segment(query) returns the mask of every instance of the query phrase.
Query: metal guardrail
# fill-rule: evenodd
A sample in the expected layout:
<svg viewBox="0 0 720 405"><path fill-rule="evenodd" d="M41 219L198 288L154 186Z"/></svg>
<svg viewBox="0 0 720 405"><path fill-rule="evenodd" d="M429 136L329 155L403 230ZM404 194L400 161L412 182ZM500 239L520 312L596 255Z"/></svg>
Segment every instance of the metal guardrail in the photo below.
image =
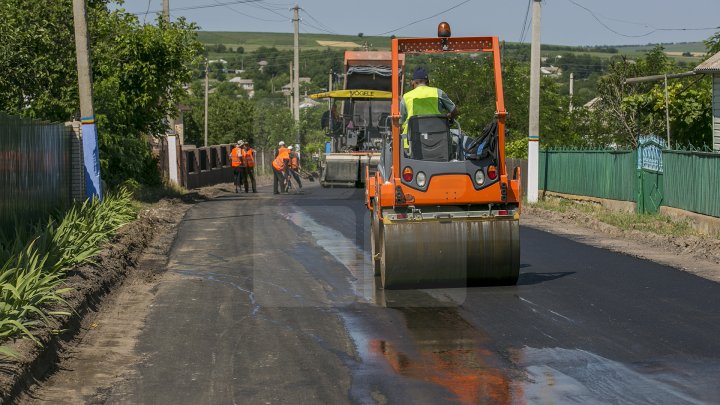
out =
<svg viewBox="0 0 720 405"><path fill-rule="evenodd" d="M177 146L178 182L184 187L190 189L219 184L233 182L233 172L229 155L233 147L230 143L205 147L196 147L192 145ZM271 164L273 157L272 152L265 152L256 149L256 163L255 172L256 176L272 174ZM159 152L161 169L164 178L168 179L168 142L164 138L161 143Z"/></svg>
<svg viewBox="0 0 720 405"><path fill-rule="evenodd" d="M199 148L184 146L180 154L180 177L184 187L191 189L212 185L231 182L233 181L233 170L230 164L229 158L229 154L232 149L232 145L217 145L215 146L201 147Z"/></svg>

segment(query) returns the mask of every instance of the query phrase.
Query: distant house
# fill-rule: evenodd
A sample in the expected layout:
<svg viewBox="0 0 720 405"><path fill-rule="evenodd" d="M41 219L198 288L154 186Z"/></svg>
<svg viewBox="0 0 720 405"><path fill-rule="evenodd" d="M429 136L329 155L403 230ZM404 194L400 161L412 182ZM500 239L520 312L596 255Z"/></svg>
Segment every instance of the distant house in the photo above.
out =
<svg viewBox="0 0 720 405"><path fill-rule="evenodd" d="M304 97L304 99L302 99L300 103L299 108L302 109L313 107L314 107L321 104L320 103L308 97Z"/></svg>
<svg viewBox="0 0 720 405"><path fill-rule="evenodd" d="M592 111L596 110L597 106L597 104L601 101L601 97L595 97L582 106L587 110Z"/></svg>
<svg viewBox="0 0 720 405"><path fill-rule="evenodd" d="M712 101L713 121L713 150L720 153L720 53L717 53L704 62L697 66L694 71L699 74L705 74L712 75L713 81Z"/></svg>
<svg viewBox="0 0 720 405"><path fill-rule="evenodd" d="M289 82L288 84L284 85L280 90L285 96L289 96L292 92L292 86ZM305 83L311 83L311 78L307 77L299 77L299 82L300 84Z"/></svg>
<svg viewBox="0 0 720 405"><path fill-rule="evenodd" d="M248 95L251 99L254 95L254 81L251 79L243 79L240 77L235 77L231 79L228 81L237 85L247 92Z"/></svg>
<svg viewBox="0 0 720 405"><path fill-rule="evenodd" d="M562 70L558 67L552 66L548 66L550 67L541 67L541 71L542 75L546 76L555 77L560 77L562 73Z"/></svg>

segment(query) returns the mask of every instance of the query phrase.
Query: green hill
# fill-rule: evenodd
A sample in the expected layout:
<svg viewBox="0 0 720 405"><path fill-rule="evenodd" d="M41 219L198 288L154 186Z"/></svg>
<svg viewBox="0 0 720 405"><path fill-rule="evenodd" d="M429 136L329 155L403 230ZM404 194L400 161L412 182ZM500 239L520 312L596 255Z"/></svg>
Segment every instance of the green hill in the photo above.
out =
<svg viewBox="0 0 720 405"><path fill-rule="evenodd" d="M251 52L261 47L275 47L281 50L290 50L293 46L293 33L200 31L199 39L203 44L210 45L222 44L235 50L239 46L244 48L245 52ZM324 49L329 48L341 50L361 48L366 42L371 49L390 50L390 37L320 34L311 34L301 33L300 38L300 45L302 49ZM560 54L564 52L580 53L590 53L595 56L608 58L619 55L625 55L631 58L637 58L655 46L654 44L646 45L635 45L606 47L576 47L545 44L543 55ZM705 51L705 45L701 42L663 44L670 57L689 62L698 62ZM608 47L616 49L617 53L607 52ZM693 56L682 56L689 53ZM523 45L529 47L528 43Z"/></svg>
<svg viewBox="0 0 720 405"><path fill-rule="evenodd" d="M239 46L243 47L246 52L251 52L262 46L269 47L275 47L281 50L293 48L293 33L236 32L224 32L202 31L199 34L199 40L204 44L221 44L235 49ZM367 41L369 48L381 50L390 50L390 37L363 37L348 35L314 34L303 34L299 38L301 49L324 49L328 47L336 49L348 49L359 48ZM346 42L357 43L357 47L350 44L342 44ZM321 45L318 41L327 41L326 45Z"/></svg>

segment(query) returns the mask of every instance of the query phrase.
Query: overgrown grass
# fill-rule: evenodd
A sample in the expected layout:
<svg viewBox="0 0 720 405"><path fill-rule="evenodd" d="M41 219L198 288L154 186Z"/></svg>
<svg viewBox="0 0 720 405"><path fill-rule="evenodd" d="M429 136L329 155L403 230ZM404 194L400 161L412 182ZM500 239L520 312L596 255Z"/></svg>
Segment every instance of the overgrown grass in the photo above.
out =
<svg viewBox="0 0 720 405"><path fill-rule="evenodd" d="M50 325L50 315L70 315L65 311L51 311L66 303L61 296L69 290L63 287L66 272L72 268L90 261L97 255L106 241L122 226L135 218L136 212L131 193L126 187L108 195L102 200L89 200L72 208L59 219L51 219L45 227L34 227L34 232L22 232L11 239L6 236L0 240L0 317L0 342L20 334L40 343L33 334L33 328ZM0 346L0 355L11 356L15 355L6 347Z"/></svg>
<svg viewBox="0 0 720 405"><path fill-rule="evenodd" d="M564 199L549 198L532 205L534 207L547 210L565 213L570 213L574 212L586 214L604 223L615 226L623 230L634 230L672 236L699 236L700 234L693 229L689 221L685 220L675 220L666 215L654 214L641 214L613 211L593 203L580 203Z"/></svg>
<svg viewBox="0 0 720 405"><path fill-rule="evenodd" d="M188 193L188 190L175 184L165 183L154 185L143 185L133 181L126 181L123 185L123 187L130 191L134 199L141 203L155 203L165 198L181 198Z"/></svg>

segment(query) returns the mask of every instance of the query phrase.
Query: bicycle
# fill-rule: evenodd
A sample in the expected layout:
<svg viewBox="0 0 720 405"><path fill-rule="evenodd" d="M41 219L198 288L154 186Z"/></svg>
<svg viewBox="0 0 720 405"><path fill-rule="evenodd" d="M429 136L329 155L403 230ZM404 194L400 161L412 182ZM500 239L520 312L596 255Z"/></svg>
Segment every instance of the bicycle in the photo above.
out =
<svg viewBox="0 0 720 405"><path fill-rule="evenodd" d="M290 194L290 191L295 189L295 188L292 183L292 176L290 172L291 169L287 168L284 172L285 186L285 191Z"/></svg>

